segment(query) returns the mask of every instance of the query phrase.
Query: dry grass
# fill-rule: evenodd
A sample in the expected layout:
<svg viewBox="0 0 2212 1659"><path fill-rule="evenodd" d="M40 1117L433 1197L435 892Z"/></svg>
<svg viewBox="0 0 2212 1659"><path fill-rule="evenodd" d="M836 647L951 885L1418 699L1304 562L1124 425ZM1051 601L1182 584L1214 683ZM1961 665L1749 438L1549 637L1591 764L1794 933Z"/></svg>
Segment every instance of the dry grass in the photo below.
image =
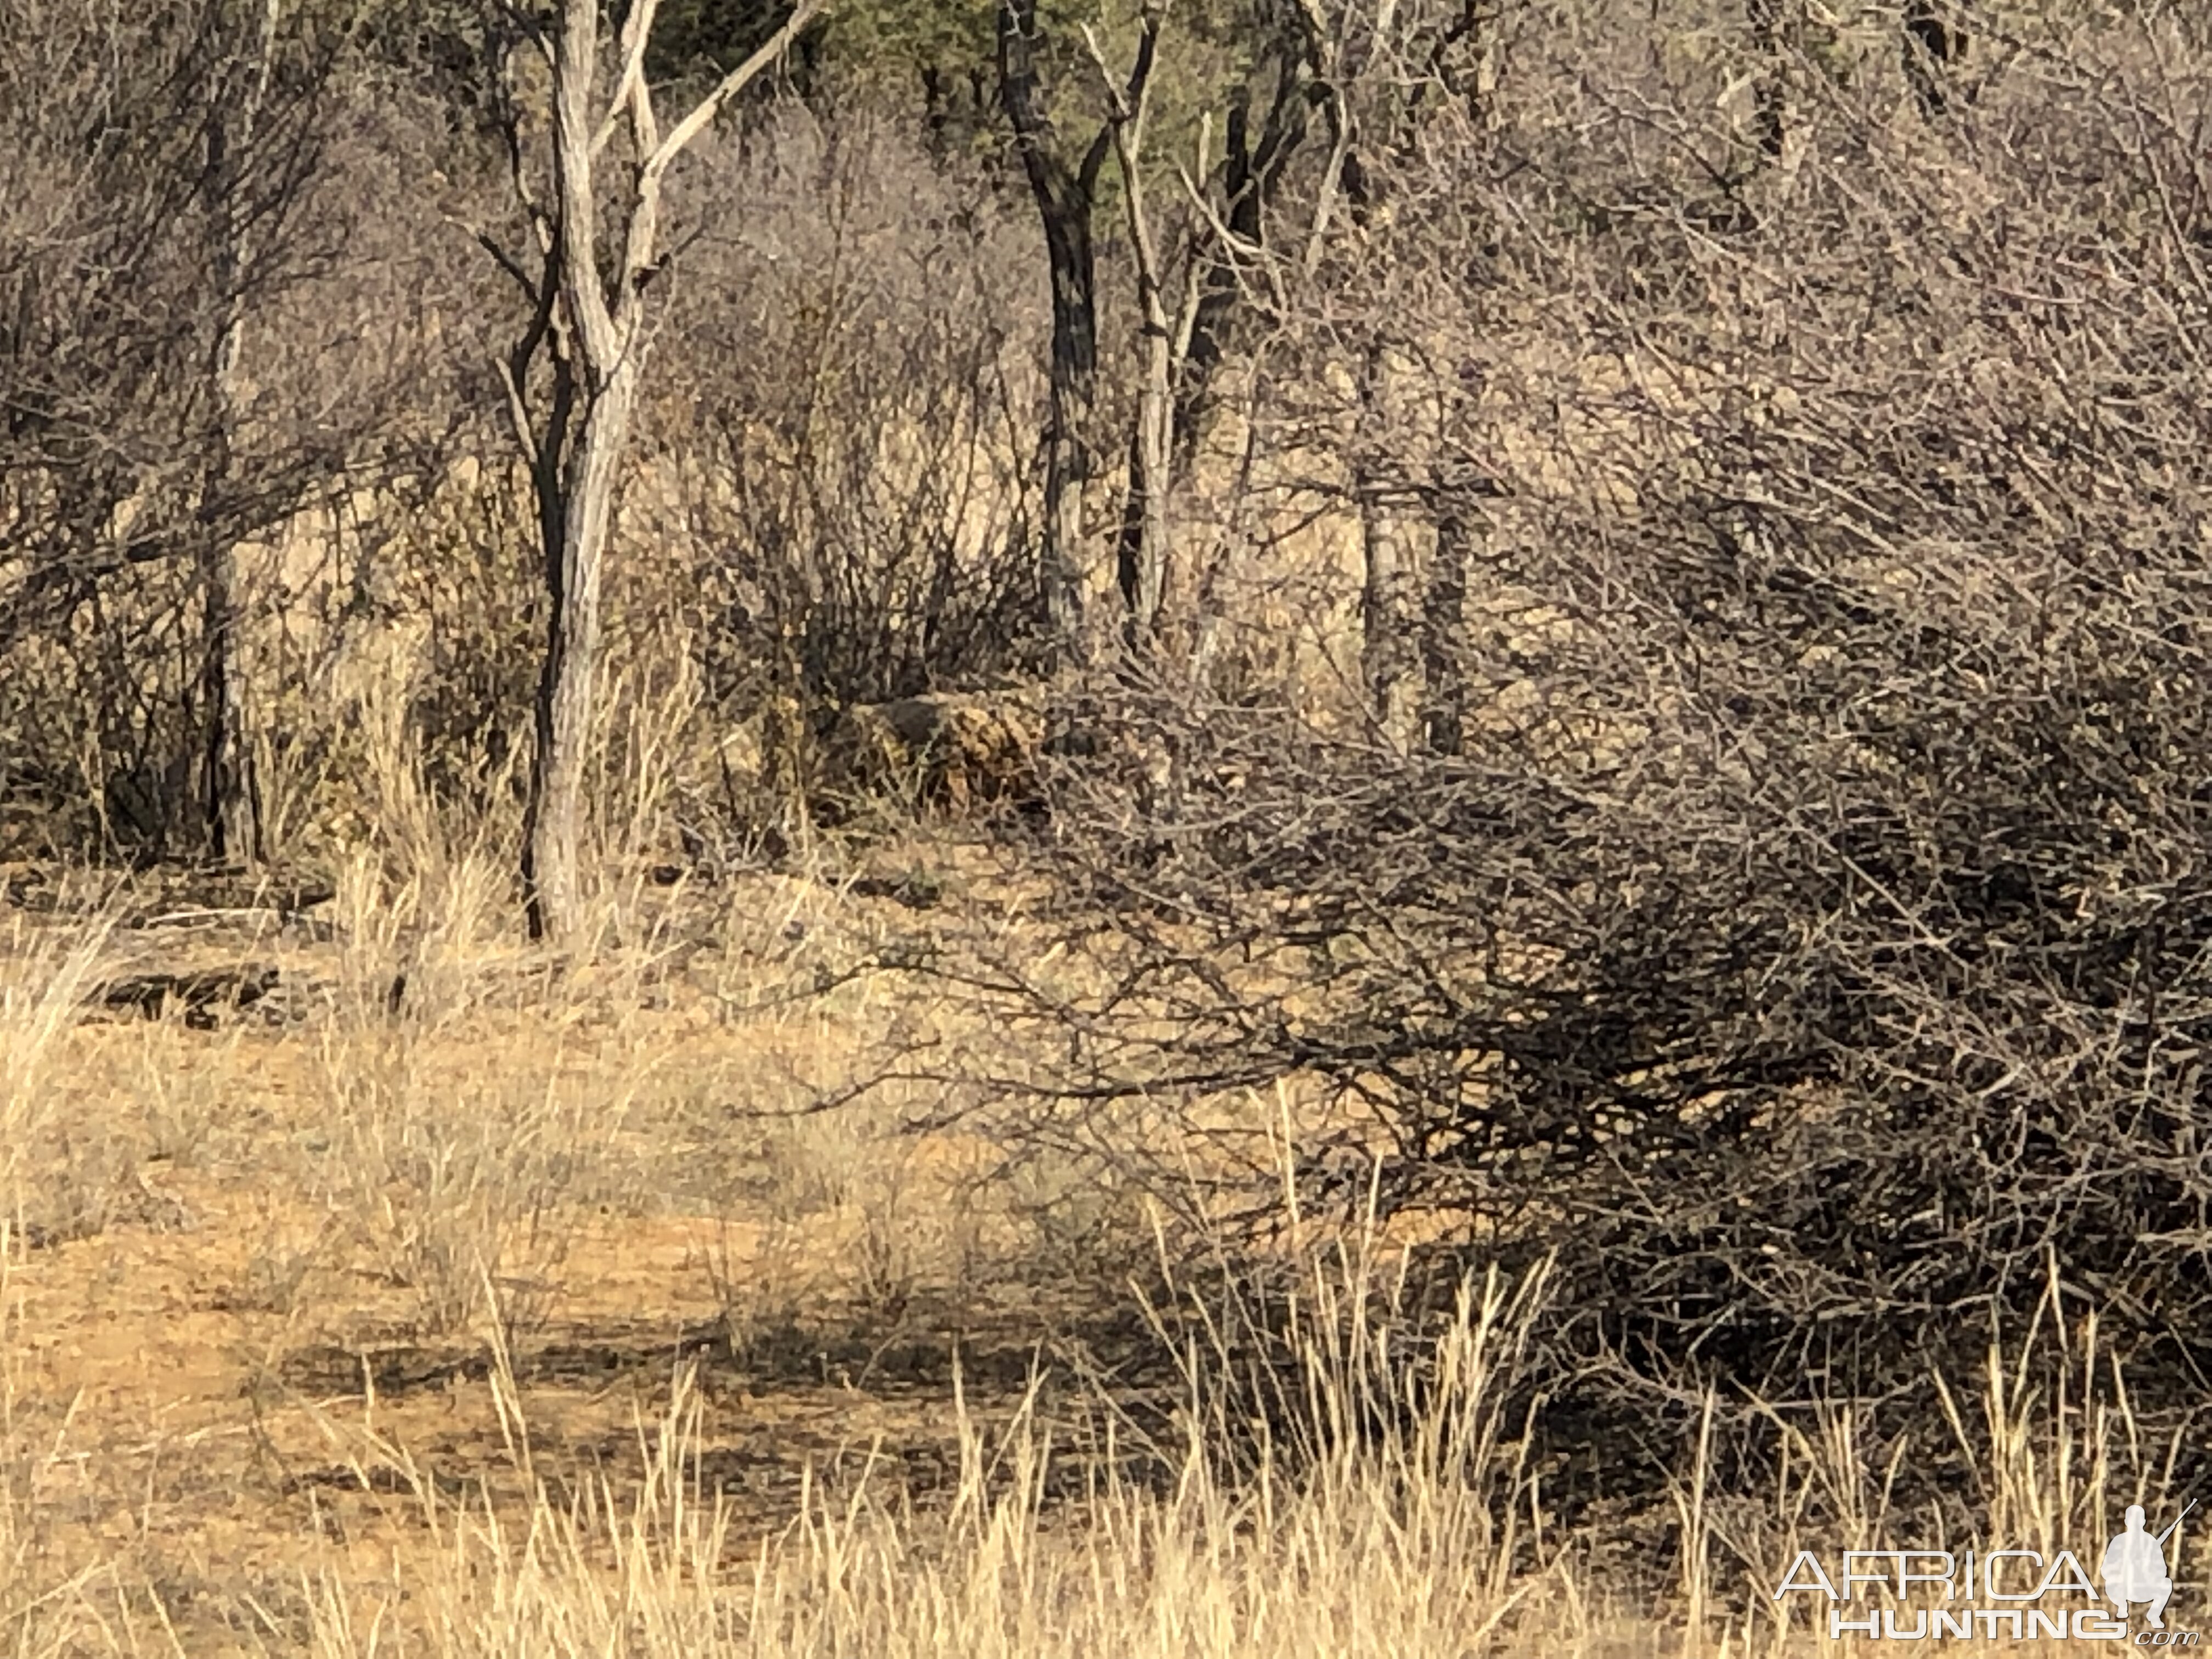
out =
<svg viewBox="0 0 2212 1659"><path fill-rule="evenodd" d="M1086 1444L1063 1448L1041 1419L1034 1387L996 1431L973 1419L955 1379L957 1478L925 1511L872 1467L836 1491L808 1483L787 1525L750 1550L738 1546L730 1507L703 1477L702 1413L691 1371L678 1373L662 1417L637 1431L642 1478L624 1492L605 1480L558 1493L538 1475L515 1382L501 1369L487 1382L512 1431L513 1467L533 1494L526 1519L505 1519L491 1504L447 1510L431 1480L393 1446L422 1525L442 1547L404 1607L374 1586L328 1573L316 1580L312 1613L323 1651L368 1654L408 1627L437 1653L1037 1655L1379 1652L1455 1656L1479 1646L1510 1617L1534 1618L1565 1648L1589 1645L1588 1608L1554 1571L1510 1581L1486 1479L1500 1467L1496 1382L1530 1303L1496 1284L1463 1304L1442 1342L1443 1388L1412 1424L1367 1445L1345 1444L1295 1478L1265 1456L1252 1480L1230 1484L1215 1455L1210 1395L1193 1369L1184 1443L1164 1490L1121 1474L1110 1423ZM1348 1408L1363 1390L1391 1386L1378 1349L1360 1340L1340 1290L1323 1302L1324 1328L1355 1340L1337 1352L1317 1336L1305 1356L1327 1407ZM1093 1473L1071 1503L1055 1477L1072 1461Z"/></svg>
<svg viewBox="0 0 2212 1659"><path fill-rule="evenodd" d="M1643 1573L1616 1569L1661 1534L1564 1527L1527 1433L1522 1345L1545 1293L1541 1275L1474 1281L1423 1341L1390 1241L1303 1226L1289 1292L1228 1272L1152 1307L1152 1350L1174 1357L1174 1397L1138 1412L1106 1374L1072 1370L1049 1340L1127 1293L1051 1260L1073 1227L1125 1226L1032 1163L996 1186L988 1146L896 1132L901 1102L817 1117L760 1117L836 1079L870 1032L912 1012L866 975L816 998L782 994L865 956L897 916L821 884L763 878L732 896L612 894L597 957L551 969L504 942L504 848L428 833L404 860L347 871L327 940L248 919L228 938L116 928L128 896L9 917L0 999L0 1651L24 1658L76 1653L1193 1655L1753 1653L1831 1644L1778 1623L1767 1594L1797 1552L1959 1543L1889 1504L1898 1448L1875 1449L1860 1407L1771 1414L1785 1450L1770 1492L1723 1492L1708 1424L1675 1479L1665 1558ZM2050 1309L1974 1379L1951 1378L1920 1449L1968 1455L1975 1539L2086 1550L2130 1500L2166 1509L2176 1445L2146 1443L2118 1358ZM281 961L296 997L290 1024L80 1022L80 1000L111 965L225 951ZM1261 1368L1261 1331L1290 1334Z"/></svg>

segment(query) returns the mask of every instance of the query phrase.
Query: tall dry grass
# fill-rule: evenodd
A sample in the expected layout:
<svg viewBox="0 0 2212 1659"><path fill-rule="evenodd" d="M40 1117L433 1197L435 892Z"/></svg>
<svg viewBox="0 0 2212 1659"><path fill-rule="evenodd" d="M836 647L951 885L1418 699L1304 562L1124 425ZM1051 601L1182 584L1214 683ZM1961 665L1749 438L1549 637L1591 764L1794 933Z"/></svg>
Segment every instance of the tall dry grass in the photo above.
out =
<svg viewBox="0 0 2212 1659"><path fill-rule="evenodd" d="M1220 1367L1240 1363L1231 1347L1185 1352L1176 1441L1162 1458L1131 1457L1123 1414L1103 1395L1068 1425L1048 1421L1035 1384L1003 1427L985 1429L955 1385L959 1472L949 1492L917 1498L872 1462L850 1480L807 1483L790 1524L765 1540L738 1537L730 1505L704 1478L701 1409L693 1372L678 1373L659 1421L639 1424L636 1480L590 1480L569 1495L538 1466L520 1390L504 1362L489 1381L508 1431L513 1471L533 1495L520 1517L490 1503L452 1507L431 1473L397 1444L374 1450L414 1491L415 1518L437 1545L401 1588L329 1569L313 1580L314 1649L319 1654L939 1655L1466 1654L1505 1630L1540 1631L1560 1651L1595 1636L1594 1602L1555 1544L1520 1571L1517 1510L1527 1487L1505 1413L1541 1279L1470 1287L1419 1364L1401 1365L1389 1334L1405 1308L1368 1261L1316 1263L1301 1295L1283 1437L1241 1476L1230 1459Z"/></svg>
<svg viewBox="0 0 2212 1659"><path fill-rule="evenodd" d="M2027 1330L1994 1334L1982 1375L1933 1383L1941 1407L1918 1438L1882 1440L1864 1401L1763 1409L1783 1449L1768 1491L1732 1488L1719 1424L1741 1397L1709 1391L1674 1488L1672 1542L1639 1525L1563 1527L1530 1427L1542 1419L1529 1349L1549 1289L1543 1270L1469 1278L1442 1314L1423 1314L1405 1255L1386 1249L1372 1224L1348 1239L1311 1241L1291 1265L1176 1279L1146 1309L1153 1340L1174 1360L1172 1399L1141 1410L1103 1375L1067 1391L1037 1379L1008 1412L982 1410L957 1382L950 1402L957 1462L943 1487L920 1491L869 1448L811 1474L785 1523L762 1537L716 1484L703 1377L678 1369L658 1416L639 1420L629 1465L580 1468L536 1433L515 1361L518 1329L490 1249L466 1258L481 1282L465 1314L493 1356L488 1390L507 1448L499 1478L471 1486L446 1479L435 1456L363 1425L329 1420L364 1492L381 1491L392 1547L382 1561L298 1540L307 1568L287 1607L253 1624L250 1650L346 1659L373 1655L1048 1656L1773 1654L1842 1650L1768 1597L1797 1551L2008 1546L2091 1554L2130 1501L2169 1514L2181 1428L2154 1437L2132 1412L2125 1370L2087 1315L2068 1322L2056 1287ZM65 1407L27 1401L20 1379L27 1319L0 1248L0 1651L14 1656L198 1651L123 1553L106 1561L57 1549L50 1511L71 1453ZM1893 1502L1903 1462L1938 1455L1959 1462L1960 1488L1931 1513ZM2168 1553L2184 1595L2169 1622L2186 1626L2192 1589L2185 1534ZM1621 1575L1623 1553L1671 1551L1655 1573Z"/></svg>
<svg viewBox="0 0 2212 1659"><path fill-rule="evenodd" d="M93 1575L58 1559L43 1515L46 1492L64 1451L66 1415L35 1409L26 1388L27 1315L15 1279L18 1260L33 1226L31 1216L52 1204L52 1185L72 1173L53 1159L53 1136L61 1099L56 1075L60 1050L76 1018L78 1004L102 954L112 919L106 913L66 935L32 929L16 911L0 940L0 1649L15 1659L38 1659L67 1651L83 1632L76 1611Z"/></svg>
<svg viewBox="0 0 2212 1659"><path fill-rule="evenodd" d="M12 1224L0 1220L0 1649L15 1659L40 1659L65 1651L78 1626L71 1609L83 1596L89 1574L70 1571L54 1559L41 1514L44 1495L59 1447L53 1431L30 1411L23 1383L24 1309L14 1282L15 1258L21 1242Z"/></svg>
<svg viewBox="0 0 2212 1659"><path fill-rule="evenodd" d="M1776 1414L1787 1448L1771 1492L1725 1505L1712 1393L1676 1487L1676 1577L1669 1592L1609 1577L1605 1563L1626 1540L1559 1529L1529 1456L1528 1338L1547 1293L1544 1270L1466 1283L1449 1315L1416 1342L1406 1280L1372 1242L1315 1251L1287 1298L1252 1279L1152 1312L1155 1335L1178 1346L1181 1398L1167 1444L1140 1433L1107 1392L1048 1420L1035 1383L1003 1427L982 1427L956 1387L959 1474L949 1492L918 1498L871 1461L856 1480L808 1482L790 1523L764 1540L738 1537L729 1505L705 1477L695 1374L678 1372L659 1420L638 1425L635 1479L565 1486L540 1470L519 1390L503 1359L492 1376L515 1474L533 1496L522 1513L443 1501L431 1473L396 1444L376 1449L413 1491L416 1518L437 1550L394 1583L324 1571L309 1595L318 1653L732 1655L1048 1656L1674 1654L1690 1656L1851 1651L1770 1597L1798 1550L2024 1547L2093 1555L2129 1501L2170 1513L2176 1498L2125 1409L2082 1408L2090 1375L2119 1364L2097 1346L2094 1318L2069 1333L2042 1319L2012 1347L1993 1341L1978 1390L1939 1384L1944 1421L1972 1471L1963 1536L1936 1514L1900 1514L1885 1502L1909 1442L1871 1456L1857 1405L1823 1407L1808 1425ZM1247 1316L1266 1307L1289 1362L1256 1375ZM2082 1381L2047 1393L2031 1381L2056 1357L2078 1364ZM2189 1583L2179 1536L2168 1551L2177 1583Z"/></svg>
<svg viewBox="0 0 2212 1659"><path fill-rule="evenodd" d="M774 1037L826 1048L836 1031L817 1009L781 1016L738 967L718 993L745 1016L743 1073L705 1060L698 1033L641 1034L606 1013L646 994L664 939L632 888L605 888L598 958L553 971L526 957L512 930L511 846L481 822L447 816L407 773L383 786L391 835L341 875L329 1006L302 1042L316 1148L295 1174L350 1257L373 1264L400 1293L414 1332L488 1346L506 1468L469 1498L426 1449L333 1420L364 1491L383 1492L392 1547L379 1566L308 1536L285 1541L309 1566L284 1610L240 1605L251 1649L343 1659L375 1655L1179 1655L1754 1654L1837 1649L1769 1596L1799 1549L2097 1547L2130 1502L2171 1515L2189 1423L2151 1431L2134 1413L2126 1364L2054 1283L2027 1330L1994 1332L1981 1375L1930 1379L1936 1411L1902 1437L1859 1400L1785 1407L1709 1389L1666 1499L1670 1527L1619 1516L1566 1527L1536 1446L1530 1341L1549 1288L1543 1273L1471 1278L1442 1315L1422 1314L1407 1261L1368 1228L1336 1241L1291 1217L1303 1254L1263 1274L1224 1255L1143 1310L1176 1376L1169 1410L1139 1409L1106 1375L1032 1389L1006 1413L953 1394L955 1472L942 1489L915 1490L889 1457L820 1469L781 1525L760 1537L715 1482L703 1377L681 1370L627 1467L575 1468L538 1433L514 1358L563 1292L580 1218L602 1202L651 1202L690 1070L765 1091L758 1053ZM56 1190L97 1180L82 1135L148 1132L142 1109L189 1095L173 1028L131 1026L104 1039L102 1071L73 1064L76 1007L108 951L107 921L40 930L14 915L0 979L0 1655L197 1651L125 1545L103 1559L57 1526L57 1494L82 1462L66 1401L33 1398L24 1383L32 1316L13 1291L26 1221L53 1211ZM789 1252L803 1253L815 1208L853 1210L848 1268L876 1301L900 1303L929 1250L956 1262L969 1250L889 1141L851 1119L793 1119L770 1137ZM718 1269L732 1340L796 1316L811 1290L801 1268L756 1245ZM794 890L785 908L755 905L721 929L768 957L831 900ZM212 1086L236 1084L270 1052L230 1031L189 1049ZM1765 1489L1744 1491L1728 1443L1747 1417L1763 1420L1779 1449ZM1933 1509L1899 1502L1899 1472L1924 1458L1957 1468L1956 1488ZM2186 1532L2168 1553L2183 1588L2172 1623L2194 1616ZM859 987L843 1016L884 1013ZM132 1098L96 1099L102 1078Z"/></svg>
<svg viewBox="0 0 2212 1659"><path fill-rule="evenodd" d="M21 1234L33 1164L55 1126L57 1096L53 1074L58 1048L76 1022L79 1004L103 955L112 924L112 914L100 909L84 925L64 933L32 927L23 912L10 912L0 943L0 1219Z"/></svg>

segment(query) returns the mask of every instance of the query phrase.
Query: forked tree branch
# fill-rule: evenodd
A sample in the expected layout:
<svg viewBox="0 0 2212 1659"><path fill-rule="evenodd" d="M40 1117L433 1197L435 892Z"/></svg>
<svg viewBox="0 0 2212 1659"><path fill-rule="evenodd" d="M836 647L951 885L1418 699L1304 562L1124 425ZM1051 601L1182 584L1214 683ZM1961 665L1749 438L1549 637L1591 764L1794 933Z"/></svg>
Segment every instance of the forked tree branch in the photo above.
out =
<svg viewBox="0 0 2212 1659"><path fill-rule="evenodd" d="M643 88L643 64L659 0L636 0L624 24L621 43L624 66L605 115L592 139L591 152L595 158L611 139L625 107Z"/></svg>

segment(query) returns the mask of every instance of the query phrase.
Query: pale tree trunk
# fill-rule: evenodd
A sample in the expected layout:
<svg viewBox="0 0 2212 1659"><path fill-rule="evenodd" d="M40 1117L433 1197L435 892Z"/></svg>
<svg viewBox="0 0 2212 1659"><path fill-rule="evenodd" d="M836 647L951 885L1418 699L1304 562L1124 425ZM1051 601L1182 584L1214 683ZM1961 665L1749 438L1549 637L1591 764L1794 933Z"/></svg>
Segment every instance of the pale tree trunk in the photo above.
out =
<svg viewBox="0 0 2212 1659"><path fill-rule="evenodd" d="M1413 625L1408 599L1411 574L1405 535L1397 507L1371 479L1358 480L1363 567L1361 669L1370 717L1387 744L1401 753L1411 748L1415 721L1414 697L1411 679ZM1401 366L1397 356L1387 343L1370 347L1360 383L1361 423L1404 445L1413 435L1395 393Z"/></svg>
<svg viewBox="0 0 2212 1659"><path fill-rule="evenodd" d="M567 0L555 51L554 130L557 262L543 280L556 283L567 347L581 362L580 424L566 455L545 456L535 471L539 488L559 490L558 511L541 511L541 520L560 533L543 545L548 605L547 641L535 701L535 744L526 809L524 862L528 927L532 937L565 945L578 933L583 907L580 878L582 799L596 689L605 550L635 397L640 341L618 321L602 287L597 245L592 84L598 55L596 0ZM632 215L650 210L648 203L633 199ZM617 292L617 305L628 311L627 295Z"/></svg>
<svg viewBox="0 0 2212 1659"><path fill-rule="evenodd" d="M584 786L592 729L605 558L643 369L646 294L663 260L659 246L659 192L667 167L705 129L725 103L775 60L821 9L817 0L802 0L774 38L726 77L665 136L660 132L644 67L659 0L633 0L622 25L620 73L611 99L594 110L599 62L599 0L566 0L550 33L532 12L511 7L506 15L549 57L553 69L553 203L537 202L522 159L526 124L511 104L503 111L513 179L538 242L535 274L482 232L477 238L528 295L532 321L503 368L515 434L527 459L536 492L548 599L547 642L538 688L523 862L530 935L558 946L573 946L582 931ZM599 233L599 157L626 123L629 135L617 258L605 259ZM530 368L542 351L551 356L551 388L542 411L532 413Z"/></svg>
<svg viewBox="0 0 2212 1659"><path fill-rule="evenodd" d="M590 404L577 444L561 482L566 505L559 541L546 547L545 574L550 615L535 707L536 740L525 854L532 936L563 939L573 934L581 907L579 878L583 787L593 714L601 622L604 559L619 472L627 449L638 383L636 362L624 359Z"/></svg>
<svg viewBox="0 0 2212 1659"><path fill-rule="evenodd" d="M240 575L236 548L218 541L204 549L201 571L202 612L200 805L208 849L216 860L258 862L263 855L259 798L246 724L239 657ZM220 491L228 477L244 411L243 358L246 318L239 287L251 256L245 229L233 222L228 188L232 147L219 112L211 116L207 131L204 208L212 223L216 288L227 309L209 369L216 428L202 483L204 500ZM239 113L238 149L250 153L272 68L283 0L267 0L251 88Z"/></svg>
<svg viewBox="0 0 2212 1659"><path fill-rule="evenodd" d="M1144 375L1131 447L1129 495L1117 573L1126 613L1126 641L1133 655L1147 653L1158 629L1170 561L1169 490L1173 410L1171 337L1164 323L1157 326L1148 316L1146 325Z"/></svg>
<svg viewBox="0 0 2212 1659"><path fill-rule="evenodd" d="M1356 462L1352 483L1358 513L1362 563L1360 678L1372 726L1388 745L1402 753L1413 744L1416 713L1409 672L1413 653L1407 550L1400 516L1376 474L1395 469ZM1304 277L1310 282L1328 245L1339 198L1347 198L1353 226L1363 224L1373 202L1369 173L1361 161L1352 91L1362 70L1340 24L1332 28L1318 0L1298 0L1307 36L1307 59L1315 99L1328 126L1332 145L1317 187L1302 264ZM1401 355L1378 341L1367 349L1358 381L1359 424L1403 447L1412 434L1395 398ZM1376 10L1370 52L1391 34L1397 12L1394 0L1383 0Z"/></svg>

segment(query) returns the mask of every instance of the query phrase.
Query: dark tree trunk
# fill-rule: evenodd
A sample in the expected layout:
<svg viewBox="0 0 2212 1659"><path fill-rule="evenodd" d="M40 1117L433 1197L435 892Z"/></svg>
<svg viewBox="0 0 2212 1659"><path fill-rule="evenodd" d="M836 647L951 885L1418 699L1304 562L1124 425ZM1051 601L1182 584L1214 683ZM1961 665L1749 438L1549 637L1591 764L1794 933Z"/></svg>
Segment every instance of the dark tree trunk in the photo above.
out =
<svg viewBox="0 0 2212 1659"><path fill-rule="evenodd" d="M1053 308L1049 426L1045 436L1046 477L1041 584L1056 650L1065 661L1087 656L1083 602L1090 564L1085 527L1085 493L1095 470L1092 446L1097 378L1096 264L1091 220L1097 177L1110 148L1111 131L1101 129L1075 168L1071 169L1054 149L1052 126L1040 103L1036 64L1036 0L1000 0L998 15L1001 99L1042 222L1049 271Z"/></svg>
<svg viewBox="0 0 2212 1659"><path fill-rule="evenodd" d="M236 671L237 611L232 557L228 548L212 550L203 569L203 652L199 689L202 719L201 807L209 852L216 860L258 862L262 857L259 805Z"/></svg>
<svg viewBox="0 0 2212 1659"><path fill-rule="evenodd" d="M1275 52L1276 83L1255 143L1250 133L1249 88L1239 88L1229 107L1225 128L1224 175L1227 209L1224 222L1238 244L1251 250L1265 246L1269 209L1282 172L1304 135L1307 81L1295 43L1285 40ZM1225 351L1227 330L1235 313L1240 290L1231 252L1216 245L1207 258L1174 404L1174 453L1176 465L1188 466L1211 402L1212 381Z"/></svg>
<svg viewBox="0 0 2212 1659"><path fill-rule="evenodd" d="M1468 671L1465 612L1469 570L1476 528L1464 508L1454 505L1437 521L1435 549L1423 590L1420 644L1422 681L1422 723L1426 745L1432 754L1457 755L1463 745Z"/></svg>
<svg viewBox="0 0 2212 1659"><path fill-rule="evenodd" d="M244 720L237 659L239 633L238 556L211 512L229 479L244 398L240 380L246 316L240 289L249 256L245 228L234 216L234 163L226 124L234 112L211 108L207 124L204 204L212 248L216 289L228 309L208 368L215 425L202 479L201 515L209 539L202 555L201 805L207 847L215 860L258 861L262 855L258 801ZM264 14L258 76L238 116L243 145L251 148L269 74L279 14L279 0L269 0Z"/></svg>

